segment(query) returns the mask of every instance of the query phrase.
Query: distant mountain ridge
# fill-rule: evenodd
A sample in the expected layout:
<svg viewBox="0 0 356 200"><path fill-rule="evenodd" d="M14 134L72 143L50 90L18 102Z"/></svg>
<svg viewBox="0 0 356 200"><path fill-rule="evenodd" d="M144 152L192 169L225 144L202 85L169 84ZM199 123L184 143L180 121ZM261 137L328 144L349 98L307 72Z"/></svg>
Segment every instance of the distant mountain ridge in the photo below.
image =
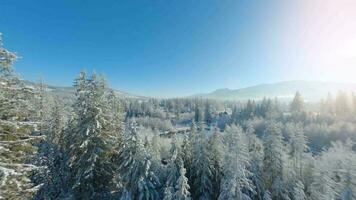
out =
<svg viewBox="0 0 356 200"><path fill-rule="evenodd" d="M74 87L66 86L68 87L62 86L54 86L45 84L47 88L47 91L52 95L59 96L57 97L63 98L74 99ZM126 92L119 90L114 89L114 92L120 96L120 97L131 98L138 98L143 99L147 97L136 95ZM36 83L29 81L24 80L24 83L27 85L35 87L34 86L38 83Z"/></svg>
<svg viewBox="0 0 356 200"><path fill-rule="evenodd" d="M282 101L290 101L298 90L300 92L305 100L311 102L316 102L326 98L328 93L335 95L339 91L352 92L356 93L356 83L339 83L329 82L307 81L286 81L284 82L280 82L268 84L263 84L237 89L230 89L226 88L218 89L210 93L192 95L188 97L194 98L198 97L221 100L226 100L245 101L249 99L260 100L264 98L277 98ZM66 99L74 99L74 87L67 87L46 85L48 92L53 95ZM122 97L127 98L147 99L148 97L133 94L119 90L114 89L115 93ZM36 83L28 81L24 81L27 85L34 86Z"/></svg>
<svg viewBox="0 0 356 200"><path fill-rule="evenodd" d="M352 92L356 92L356 83L340 83L328 82L306 81L286 81L284 82L280 82L269 84L262 84L254 86L238 89L219 89L214 91L210 93L193 95L192 97L198 97L215 99L224 100L233 100L242 101L250 99L260 100L265 97L270 98L277 98L283 101L288 101L292 99L298 90L302 95L306 101L313 102L319 101L327 97L328 93L335 95L339 91Z"/></svg>

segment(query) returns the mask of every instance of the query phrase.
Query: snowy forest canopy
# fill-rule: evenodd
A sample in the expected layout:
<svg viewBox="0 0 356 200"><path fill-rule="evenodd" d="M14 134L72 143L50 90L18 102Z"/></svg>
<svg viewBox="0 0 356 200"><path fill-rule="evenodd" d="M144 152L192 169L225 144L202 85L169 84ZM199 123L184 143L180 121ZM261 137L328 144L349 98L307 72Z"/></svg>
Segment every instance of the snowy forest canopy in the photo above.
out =
<svg viewBox="0 0 356 200"><path fill-rule="evenodd" d="M356 130L356 96L340 92L334 99L331 95L318 104L308 104L303 101L302 95L297 92L293 101L288 104L279 102L275 99L252 100L245 102L217 101L198 98L155 99L151 98L123 98L108 87L104 78L95 74L89 75L82 71L74 81L75 93L73 99L69 100L49 94L45 84L41 82L34 87L28 85L17 76L12 67L17 58L15 54L4 48L0 38L0 199L93 199L150 200L161 199L168 200L209 199L228 200L306 200L356 200L356 156L355 152Z"/></svg>

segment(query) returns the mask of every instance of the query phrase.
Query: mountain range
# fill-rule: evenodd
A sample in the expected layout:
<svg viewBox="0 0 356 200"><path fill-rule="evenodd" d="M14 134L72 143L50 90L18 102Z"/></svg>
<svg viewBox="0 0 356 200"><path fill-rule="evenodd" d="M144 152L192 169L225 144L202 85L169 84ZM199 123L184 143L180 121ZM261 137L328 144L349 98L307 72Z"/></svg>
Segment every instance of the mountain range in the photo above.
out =
<svg viewBox="0 0 356 200"><path fill-rule="evenodd" d="M193 95L192 97L198 97L215 99L226 100L235 100L242 101L250 99L259 100L263 99L264 97L269 98L277 98L283 101L290 101L298 90L301 93L305 101L312 102L316 102L326 98L328 94L335 95L340 91L347 92L356 92L356 83L342 83L328 82L306 81L284 81L286 82L281 82L269 84L262 84L254 86L244 88L236 89L219 89L214 91L210 93Z"/></svg>
<svg viewBox="0 0 356 200"><path fill-rule="evenodd" d="M305 101L310 102L316 102L326 98L328 94L335 95L340 91L349 92L356 92L356 83L340 83L328 82L306 81L286 81L284 82L280 82L269 84L262 84L244 88L236 89L218 89L210 93L199 94L188 96L191 98L206 98L220 100L245 101L249 99L260 100L264 98L277 98L282 101L290 101L298 90L301 93ZM74 91L73 87L63 87L47 85L47 89L50 94L65 98L72 99L74 96ZM145 99L149 97L133 94L119 90L113 90L119 95L123 97ZM34 82L25 81L29 85L34 85Z"/></svg>

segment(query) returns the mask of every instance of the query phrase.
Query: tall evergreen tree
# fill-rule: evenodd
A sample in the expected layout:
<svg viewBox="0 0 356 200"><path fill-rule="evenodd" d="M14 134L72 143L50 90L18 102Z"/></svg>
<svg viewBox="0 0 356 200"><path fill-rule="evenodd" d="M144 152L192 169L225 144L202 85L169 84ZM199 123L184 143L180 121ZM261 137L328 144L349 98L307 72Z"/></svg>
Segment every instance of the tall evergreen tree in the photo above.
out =
<svg viewBox="0 0 356 200"><path fill-rule="evenodd" d="M212 134L209 139L209 151L210 157L212 164L212 184L214 199L217 199L219 195L222 176L223 167L224 151L223 137L216 127L215 127Z"/></svg>
<svg viewBox="0 0 356 200"><path fill-rule="evenodd" d="M82 73L76 83L77 97L77 101L75 104L76 118L77 122L71 137L71 141L73 142L70 147L70 152L71 158L69 161L71 170L72 184L76 198L88 199L103 198L110 193L110 183L112 182L113 166L110 162L112 153L111 154L115 142L117 138L117 133L113 132L111 128L108 105L104 98L107 91L105 82L94 74L90 78L86 80L85 74Z"/></svg>
<svg viewBox="0 0 356 200"><path fill-rule="evenodd" d="M179 172L179 176L175 186L175 192L173 196L173 199L178 200L189 200L191 199L189 190L190 188L190 187L188 183L188 178L185 176L186 172L183 162L181 157L178 157L178 163L180 163Z"/></svg>
<svg viewBox="0 0 356 200"><path fill-rule="evenodd" d="M245 137L241 128L234 125L226 128L225 138L226 146L226 151L224 159L223 172L223 177L222 181L221 190L219 197L220 200L226 199L229 200L238 199L245 200L250 199L249 193L254 191L252 183L249 178L251 172L248 170L250 162L248 156L247 142Z"/></svg>
<svg viewBox="0 0 356 200"><path fill-rule="evenodd" d="M121 190L121 199L138 199L153 200L159 198L159 194L157 188L159 187L160 183L159 179L151 168L150 156L145 149L141 139L139 138L136 125L133 122L126 127L126 131L124 143L125 144L123 148L119 150L119 153L116 159L115 159L118 166L118 172L119 174L117 182L121 182L122 187Z"/></svg>
<svg viewBox="0 0 356 200"><path fill-rule="evenodd" d="M37 150L34 145L40 138L32 134L34 131L37 123L29 120L34 118L33 114L34 112L31 101L34 97L34 93L33 89L24 85L24 83L13 73L12 64L16 61L17 55L5 49L2 44L1 35L0 36L0 198L5 199L18 199L31 198L38 188L31 182L30 177L33 172L38 169L31 161L33 160Z"/></svg>
<svg viewBox="0 0 356 200"><path fill-rule="evenodd" d="M246 131L247 137L247 145L250 161L249 171L251 172L250 177L249 177L251 180L254 187L255 193L250 193L250 194L254 199L261 200L263 199L264 192L265 192L263 184L262 169L262 163L264 154L263 151L263 145L261 140L256 136L255 131L252 124L248 122Z"/></svg>
<svg viewBox="0 0 356 200"><path fill-rule="evenodd" d="M304 102L302 97L300 93L297 91L292 102L291 101L290 108L291 112L298 113L302 111L303 111L304 107Z"/></svg>
<svg viewBox="0 0 356 200"><path fill-rule="evenodd" d="M170 156L171 156L168 163L167 168L168 175L167 175L165 187L164 191L165 195L164 199L170 199L175 192L175 185L180 175L179 172L181 163L179 163L180 160L178 159L181 153L179 152L181 151L179 146L177 145L176 136L174 136L171 143Z"/></svg>
<svg viewBox="0 0 356 200"><path fill-rule="evenodd" d="M197 131L196 126L194 120L193 121L190 130L189 134L184 136L183 140L182 149L184 166L185 166L189 183L190 186L194 185L193 184L193 177L194 173L192 169L193 155L193 145L197 139Z"/></svg>
<svg viewBox="0 0 356 200"><path fill-rule="evenodd" d="M193 145L192 165L191 170L192 174L191 179L192 177L192 194L194 199L208 200L212 198L212 171L211 173L212 164L210 159L208 150L207 139L204 131L204 127L201 125L196 138Z"/></svg>
<svg viewBox="0 0 356 200"><path fill-rule="evenodd" d="M207 126L211 126L213 121L212 108L211 104L208 100L205 102L204 115L205 122Z"/></svg>
<svg viewBox="0 0 356 200"><path fill-rule="evenodd" d="M282 136L281 129L278 124L272 121L268 123L265 131L264 146L263 172L264 181L265 188L272 192L272 197L277 199L284 200L282 199L289 200L288 193L284 184L284 168L286 155L285 152L285 148L283 144L283 140Z"/></svg>
<svg viewBox="0 0 356 200"><path fill-rule="evenodd" d="M204 116L202 107L201 102L196 102L195 106L194 117L195 122L200 123L202 123L204 120Z"/></svg>

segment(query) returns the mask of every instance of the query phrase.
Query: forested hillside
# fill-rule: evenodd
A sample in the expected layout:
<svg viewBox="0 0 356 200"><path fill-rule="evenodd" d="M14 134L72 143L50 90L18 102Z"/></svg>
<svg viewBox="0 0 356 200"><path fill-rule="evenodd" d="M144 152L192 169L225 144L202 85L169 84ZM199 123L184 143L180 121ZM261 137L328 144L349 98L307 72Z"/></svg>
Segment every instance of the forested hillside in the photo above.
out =
<svg viewBox="0 0 356 200"><path fill-rule="evenodd" d="M172 99L138 98L122 96L110 88L104 78L100 75L81 72L74 80L74 89L73 100L69 101L61 96L49 92L45 84L41 82L31 87L17 75L12 66L18 56L4 48L0 39L0 199L72 199L169 200L273 200L356 200L356 96L341 91L335 96L325 96L324 100L316 104L309 104L303 101L303 94L297 92L291 102L280 102L276 99L265 98L259 101L221 101L199 98L176 98Z"/></svg>

